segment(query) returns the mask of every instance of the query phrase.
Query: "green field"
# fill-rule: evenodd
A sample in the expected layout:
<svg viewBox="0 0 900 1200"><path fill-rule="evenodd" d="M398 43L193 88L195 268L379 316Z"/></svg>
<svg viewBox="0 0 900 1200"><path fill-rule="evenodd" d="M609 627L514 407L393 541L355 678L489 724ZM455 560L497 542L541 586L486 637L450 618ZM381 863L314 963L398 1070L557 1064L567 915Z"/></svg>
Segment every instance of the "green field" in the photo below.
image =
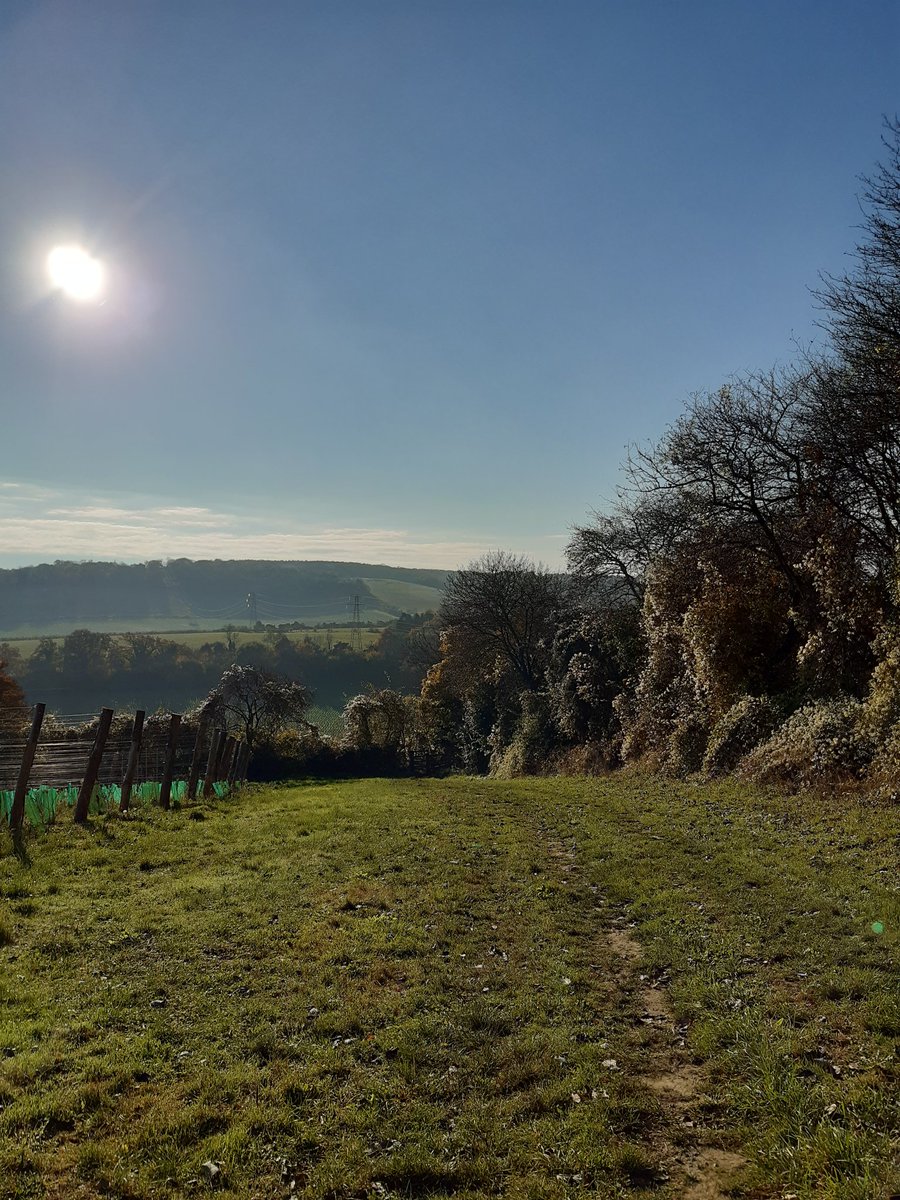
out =
<svg viewBox="0 0 900 1200"><path fill-rule="evenodd" d="M5 834L0 870L0 1197L192 1197L196 1196L337 1198L450 1196L528 1198L621 1197L885 1200L900 1188L898 855L900 811L835 800L777 800L739 790L613 776L609 779L372 781L250 790L200 809L93 819L83 831L65 820L26 839L29 866L13 856Z"/></svg>
<svg viewBox="0 0 900 1200"><path fill-rule="evenodd" d="M152 631L159 638L196 649L207 643L225 645L227 636L221 629L217 631L200 631L196 630L164 632ZM351 643L353 629L349 626L326 629L313 628L289 632L285 635L292 641L301 642L308 638L323 648L341 641ZM38 645L39 638L10 639L10 644L26 658L30 657ZM238 630L233 635L238 646L263 639L266 634L250 630ZM363 649L376 642L382 631L378 628L361 628L359 632ZM61 644L63 637L55 637L54 641Z"/></svg>
<svg viewBox="0 0 900 1200"><path fill-rule="evenodd" d="M364 578L362 581L376 598L389 607L411 613L419 613L438 610L443 598L443 589L422 584L417 584L404 581L381 578Z"/></svg>

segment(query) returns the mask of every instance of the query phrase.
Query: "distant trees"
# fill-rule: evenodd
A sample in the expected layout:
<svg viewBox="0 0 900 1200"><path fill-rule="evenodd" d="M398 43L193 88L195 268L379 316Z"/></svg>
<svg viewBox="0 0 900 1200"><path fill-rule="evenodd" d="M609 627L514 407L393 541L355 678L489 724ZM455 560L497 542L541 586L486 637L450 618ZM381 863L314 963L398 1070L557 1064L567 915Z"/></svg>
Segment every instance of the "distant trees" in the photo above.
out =
<svg viewBox="0 0 900 1200"><path fill-rule="evenodd" d="M21 732L27 715L27 708L22 690L13 678L6 671L6 661L0 658L0 737L7 737Z"/></svg>
<svg viewBox="0 0 900 1200"><path fill-rule="evenodd" d="M357 653L345 643L326 648L313 634L303 638L270 628L252 641L234 639L231 651L222 634L209 633L207 642L187 644L171 637L140 633L108 635L79 630L61 639L43 638L27 660L11 644L0 645L0 656L8 659L13 674L31 698L45 701L61 712L83 712L103 704L138 706L149 710L157 706L183 711L206 695L216 685L224 670L234 664L254 666L301 681L314 691L321 705L341 709L349 697L365 689L391 687L407 693L417 692L432 657L430 649L437 641L433 615L412 616L403 613L396 623L386 627L374 644Z"/></svg>

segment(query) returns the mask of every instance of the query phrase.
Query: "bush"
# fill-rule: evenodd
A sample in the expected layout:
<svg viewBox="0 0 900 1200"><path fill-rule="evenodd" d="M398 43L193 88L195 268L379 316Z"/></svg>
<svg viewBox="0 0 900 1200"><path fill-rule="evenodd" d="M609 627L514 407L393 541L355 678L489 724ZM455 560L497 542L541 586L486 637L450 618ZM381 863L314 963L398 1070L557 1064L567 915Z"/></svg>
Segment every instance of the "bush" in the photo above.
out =
<svg viewBox="0 0 900 1200"><path fill-rule="evenodd" d="M780 714L772 700L765 696L744 696L733 705L713 727L703 760L703 771L710 776L722 775L734 770L742 758L771 736L778 724Z"/></svg>
<svg viewBox="0 0 900 1200"><path fill-rule="evenodd" d="M552 769L558 745L555 726L551 713L549 697L544 693L524 692L520 695L521 715L511 738L508 742L495 736L493 740L495 748L491 760L491 774L504 778L511 778L523 775L545 774Z"/></svg>
<svg viewBox="0 0 900 1200"><path fill-rule="evenodd" d="M700 716L689 714L678 720L669 738L664 765L665 769L681 779L699 770L703 762L709 734L708 726Z"/></svg>
<svg viewBox="0 0 900 1200"><path fill-rule="evenodd" d="M613 740L596 742L586 742L572 747L561 754L557 762L557 773L565 776L604 775L621 765L617 743Z"/></svg>
<svg viewBox="0 0 900 1200"><path fill-rule="evenodd" d="M871 761L875 745L862 728L860 720L863 705L853 698L843 697L833 700L808 704L799 709L764 742L743 759L739 767L741 773L764 783L802 787L839 775L859 777Z"/></svg>

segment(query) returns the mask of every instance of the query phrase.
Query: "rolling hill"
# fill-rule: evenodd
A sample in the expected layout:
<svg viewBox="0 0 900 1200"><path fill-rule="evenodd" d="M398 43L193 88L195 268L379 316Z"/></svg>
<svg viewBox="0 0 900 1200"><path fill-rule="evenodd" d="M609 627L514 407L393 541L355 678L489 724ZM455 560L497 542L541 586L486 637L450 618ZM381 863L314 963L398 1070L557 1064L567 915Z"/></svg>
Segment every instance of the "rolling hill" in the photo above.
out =
<svg viewBox="0 0 900 1200"><path fill-rule="evenodd" d="M219 560L203 561L179 559L133 564L102 562L60 562L0 571L0 637L22 637L66 633L81 626L105 632L177 629L181 630L221 628L225 624L304 622L346 622L353 614L354 599L358 596L361 621L387 622L403 611L420 612L437 607L447 572L369 564L316 561Z"/></svg>

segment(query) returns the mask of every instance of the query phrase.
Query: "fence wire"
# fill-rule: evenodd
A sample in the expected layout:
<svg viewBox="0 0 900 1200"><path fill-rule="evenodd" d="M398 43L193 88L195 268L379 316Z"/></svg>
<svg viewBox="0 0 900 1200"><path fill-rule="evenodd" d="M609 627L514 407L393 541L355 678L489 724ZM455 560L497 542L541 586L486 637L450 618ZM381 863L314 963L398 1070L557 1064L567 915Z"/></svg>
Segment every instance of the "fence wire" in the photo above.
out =
<svg viewBox="0 0 900 1200"><path fill-rule="evenodd" d="M39 742L29 780L30 786L63 787L81 782L94 743L92 738ZM131 737L109 737L105 746L98 775L98 783L108 785L122 783L131 746ZM137 783L161 780L167 751L165 743L155 739L146 739L141 746L135 778ZM25 737L0 744L0 790L14 789L16 783L25 745ZM193 731L187 731L178 737L173 778L186 777L190 767L196 736Z"/></svg>

